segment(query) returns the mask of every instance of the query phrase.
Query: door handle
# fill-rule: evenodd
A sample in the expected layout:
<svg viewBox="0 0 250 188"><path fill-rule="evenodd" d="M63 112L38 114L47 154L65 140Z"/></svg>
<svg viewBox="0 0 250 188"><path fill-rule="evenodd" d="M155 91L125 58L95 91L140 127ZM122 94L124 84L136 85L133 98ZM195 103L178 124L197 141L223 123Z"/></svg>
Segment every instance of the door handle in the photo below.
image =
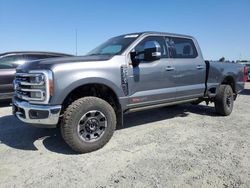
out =
<svg viewBox="0 0 250 188"><path fill-rule="evenodd" d="M198 70L203 69L204 69L204 66L200 65L199 65L196 67Z"/></svg>
<svg viewBox="0 0 250 188"><path fill-rule="evenodd" d="M167 71L171 71L175 70L175 68L171 66L168 66L164 69Z"/></svg>

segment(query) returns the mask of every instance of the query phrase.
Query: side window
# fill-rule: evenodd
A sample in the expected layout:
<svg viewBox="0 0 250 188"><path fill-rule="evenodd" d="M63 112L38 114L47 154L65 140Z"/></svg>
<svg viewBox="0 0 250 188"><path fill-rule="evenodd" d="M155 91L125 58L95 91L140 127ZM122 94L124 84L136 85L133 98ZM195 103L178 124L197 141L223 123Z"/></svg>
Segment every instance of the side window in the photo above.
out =
<svg viewBox="0 0 250 188"><path fill-rule="evenodd" d="M22 55L12 55L14 56L10 55L12 56L7 56L0 58L0 69L14 69L19 65L23 64L24 63L24 59Z"/></svg>
<svg viewBox="0 0 250 188"><path fill-rule="evenodd" d="M166 37L166 43L168 47L169 54L171 58L196 58L198 55L196 48L192 40L190 39L184 38L170 37Z"/></svg>
<svg viewBox="0 0 250 188"><path fill-rule="evenodd" d="M168 54L165 42L163 37L157 36L149 36L151 37L147 37L140 42L134 49L137 55L138 54L139 54L138 57L141 61L142 60L144 59L144 55L143 50L144 52L145 47L147 47L152 44L156 44L160 46L161 50L161 58L164 58L168 57Z"/></svg>

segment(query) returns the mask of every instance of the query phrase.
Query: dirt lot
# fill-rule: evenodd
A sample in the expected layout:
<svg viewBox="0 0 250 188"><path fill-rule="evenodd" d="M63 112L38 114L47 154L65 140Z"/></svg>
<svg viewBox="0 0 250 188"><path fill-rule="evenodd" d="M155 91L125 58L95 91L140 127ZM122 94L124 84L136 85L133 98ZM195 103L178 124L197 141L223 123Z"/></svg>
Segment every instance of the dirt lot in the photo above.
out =
<svg viewBox="0 0 250 188"><path fill-rule="evenodd" d="M57 186L66 187L182 187L250 187L250 86L248 82L247 88L238 98L235 104L234 112L228 117L221 117L216 115L212 106L198 105L200 106L182 105L138 112L126 115L124 129L117 130L109 143L102 150L82 155L77 155L66 146L62 139L58 130L50 129L39 129L22 124L12 116L10 107L0 107L0 187L53 187Z"/></svg>

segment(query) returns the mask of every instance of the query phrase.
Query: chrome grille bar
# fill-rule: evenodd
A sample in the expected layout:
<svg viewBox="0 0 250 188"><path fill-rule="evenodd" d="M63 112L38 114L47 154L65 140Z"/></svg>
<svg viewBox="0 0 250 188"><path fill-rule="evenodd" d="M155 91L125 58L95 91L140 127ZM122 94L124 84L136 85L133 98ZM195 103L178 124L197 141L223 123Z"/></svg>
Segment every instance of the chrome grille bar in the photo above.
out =
<svg viewBox="0 0 250 188"><path fill-rule="evenodd" d="M49 80L52 79L52 74L50 71L44 70L45 71L40 70L42 71L31 71L28 73L16 73L16 77L13 83L14 85L16 97L20 98L19 99L34 103L43 104L49 103L48 102L50 97L49 88Z"/></svg>

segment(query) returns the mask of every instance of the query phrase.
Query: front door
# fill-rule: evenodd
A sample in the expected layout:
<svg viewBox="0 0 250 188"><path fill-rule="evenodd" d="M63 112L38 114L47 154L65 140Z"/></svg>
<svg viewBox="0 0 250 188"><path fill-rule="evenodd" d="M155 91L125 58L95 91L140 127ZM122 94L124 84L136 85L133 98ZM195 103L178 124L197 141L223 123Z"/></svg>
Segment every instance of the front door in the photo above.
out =
<svg viewBox="0 0 250 188"><path fill-rule="evenodd" d="M166 44L163 37L159 36L148 36L141 41L134 49L135 53L140 54L138 59L141 59L140 63L138 67L134 67L131 65L129 65L128 73L129 93L129 107L134 107L145 106L169 101L174 100L175 94L174 82L173 77L174 79L175 70L171 68L172 64L168 57L168 53L166 48ZM144 61L143 52L146 44L151 42L156 43L160 45L161 51L161 57L159 60L151 61Z"/></svg>

